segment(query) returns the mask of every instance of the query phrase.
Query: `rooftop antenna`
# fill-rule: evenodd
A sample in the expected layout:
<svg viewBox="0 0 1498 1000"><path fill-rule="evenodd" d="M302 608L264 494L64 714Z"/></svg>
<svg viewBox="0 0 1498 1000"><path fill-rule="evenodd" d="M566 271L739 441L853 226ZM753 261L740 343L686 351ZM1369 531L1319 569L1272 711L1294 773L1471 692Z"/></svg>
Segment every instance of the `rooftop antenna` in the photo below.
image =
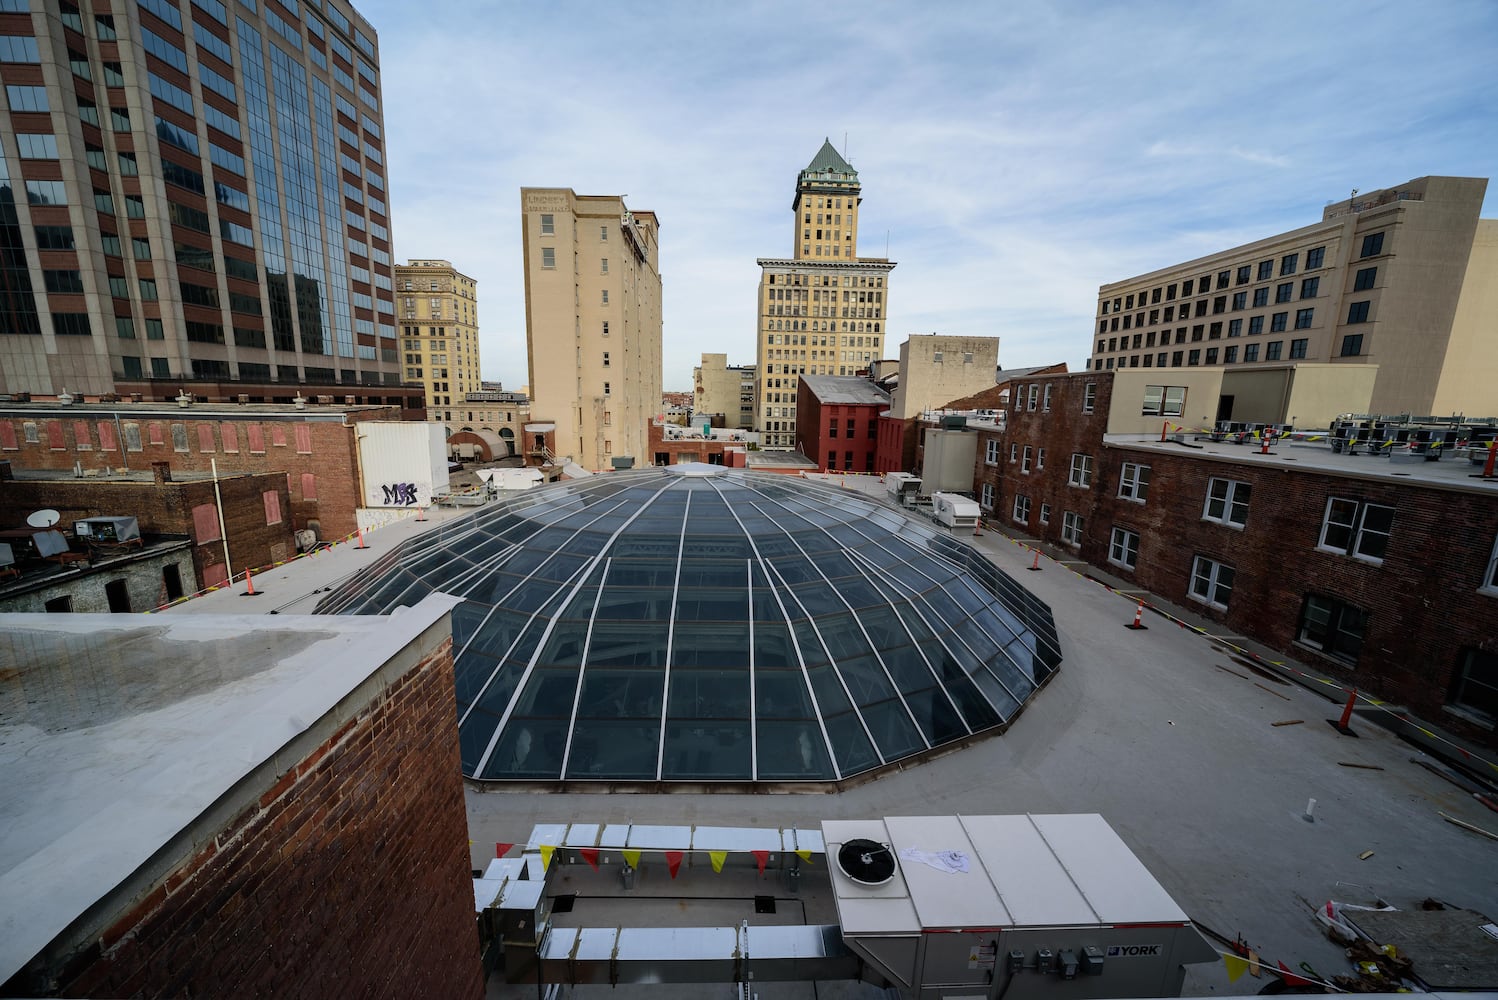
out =
<svg viewBox="0 0 1498 1000"><path fill-rule="evenodd" d="M889 252L890 230L887 229L886 234L886 244L885 259L888 260L889 256Z"/></svg>
<svg viewBox="0 0 1498 1000"><path fill-rule="evenodd" d="M848 133L845 129L844 145L843 156L845 161L847 160L848 152Z"/></svg>

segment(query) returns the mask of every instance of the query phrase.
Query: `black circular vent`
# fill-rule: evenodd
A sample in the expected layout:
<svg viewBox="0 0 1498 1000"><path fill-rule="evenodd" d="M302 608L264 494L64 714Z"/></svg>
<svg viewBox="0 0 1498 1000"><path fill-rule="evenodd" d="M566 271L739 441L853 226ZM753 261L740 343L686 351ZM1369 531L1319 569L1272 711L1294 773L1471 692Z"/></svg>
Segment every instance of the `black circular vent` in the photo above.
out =
<svg viewBox="0 0 1498 1000"><path fill-rule="evenodd" d="M855 839L842 845L837 854L839 866L848 877L859 883L872 886L885 884L892 879L896 865L895 859L889 848L882 844L868 839Z"/></svg>

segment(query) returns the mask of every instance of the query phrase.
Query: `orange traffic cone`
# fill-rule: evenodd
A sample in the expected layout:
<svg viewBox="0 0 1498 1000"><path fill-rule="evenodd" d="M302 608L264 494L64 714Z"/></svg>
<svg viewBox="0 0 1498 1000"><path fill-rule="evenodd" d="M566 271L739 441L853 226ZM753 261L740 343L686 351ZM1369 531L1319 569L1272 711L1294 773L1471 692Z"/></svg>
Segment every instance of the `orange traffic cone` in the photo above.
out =
<svg viewBox="0 0 1498 1000"><path fill-rule="evenodd" d="M1041 571L1042 569L1039 563L1040 555L1040 550L1036 547L1033 551L1034 555L1032 565L1027 568L1031 571Z"/></svg>
<svg viewBox="0 0 1498 1000"><path fill-rule="evenodd" d="M362 527L357 530L358 540L357 549L366 549L370 547L365 544L364 530Z"/></svg>
<svg viewBox="0 0 1498 1000"><path fill-rule="evenodd" d="M1350 721L1357 696L1357 689L1352 689L1349 695L1339 720L1326 720L1330 725L1343 735L1357 737L1358 735L1350 726Z"/></svg>
<svg viewBox="0 0 1498 1000"><path fill-rule="evenodd" d="M1133 622L1125 626L1132 630L1146 630L1149 628L1142 623L1142 615L1144 607L1143 602L1140 602L1137 607L1135 616Z"/></svg>
<svg viewBox="0 0 1498 1000"><path fill-rule="evenodd" d="M256 591L253 582L252 572L248 568L245 572L245 580L247 587L245 592L240 596L251 597L260 596L260 592Z"/></svg>

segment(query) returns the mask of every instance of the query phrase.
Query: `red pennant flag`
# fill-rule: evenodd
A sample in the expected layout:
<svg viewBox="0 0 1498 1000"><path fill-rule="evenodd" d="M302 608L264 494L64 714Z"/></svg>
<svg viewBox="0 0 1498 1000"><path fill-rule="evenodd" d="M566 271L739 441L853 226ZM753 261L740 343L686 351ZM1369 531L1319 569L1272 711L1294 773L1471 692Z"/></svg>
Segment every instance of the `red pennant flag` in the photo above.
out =
<svg viewBox="0 0 1498 1000"><path fill-rule="evenodd" d="M515 845L512 843L507 843L497 842L495 848L495 858L503 858L511 849Z"/></svg>
<svg viewBox="0 0 1498 1000"><path fill-rule="evenodd" d="M673 851L667 850L665 856L667 861L669 874L672 879L676 878L685 853L678 851Z"/></svg>
<svg viewBox="0 0 1498 1000"><path fill-rule="evenodd" d="M755 850L751 852L755 858L757 863L759 874L763 877L770 852L763 850Z"/></svg>
<svg viewBox="0 0 1498 1000"><path fill-rule="evenodd" d="M598 861L599 851L595 848L580 848L578 852L581 857L596 871L598 870Z"/></svg>
<svg viewBox="0 0 1498 1000"><path fill-rule="evenodd" d="M1278 967L1282 974L1282 978L1283 982L1286 987L1296 987L1309 986L1313 985L1312 981L1293 974L1281 959L1278 963Z"/></svg>

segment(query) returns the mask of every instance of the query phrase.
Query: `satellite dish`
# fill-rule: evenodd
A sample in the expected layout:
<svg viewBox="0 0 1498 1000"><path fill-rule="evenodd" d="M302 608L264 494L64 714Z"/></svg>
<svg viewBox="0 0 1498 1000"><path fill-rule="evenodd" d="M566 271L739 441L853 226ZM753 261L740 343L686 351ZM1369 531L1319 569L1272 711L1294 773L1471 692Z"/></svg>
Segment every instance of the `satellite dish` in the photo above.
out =
<svg viewBox="0 0 1498 1000"><path fill-rule="evenodd" d="M868 839L854 839L843 844L836 855L840 869L851 879L863 885L874 886L886 884L892 880L896 866L894 856L887 846Z"/></svg>
<svg viewBox="0 0 1498 1000"><path fill-rule="evenodd" d="M60 520L60 513L54 509L42 509L29 514L26 520L29 526L39 528L50 528Z"/></svg>

